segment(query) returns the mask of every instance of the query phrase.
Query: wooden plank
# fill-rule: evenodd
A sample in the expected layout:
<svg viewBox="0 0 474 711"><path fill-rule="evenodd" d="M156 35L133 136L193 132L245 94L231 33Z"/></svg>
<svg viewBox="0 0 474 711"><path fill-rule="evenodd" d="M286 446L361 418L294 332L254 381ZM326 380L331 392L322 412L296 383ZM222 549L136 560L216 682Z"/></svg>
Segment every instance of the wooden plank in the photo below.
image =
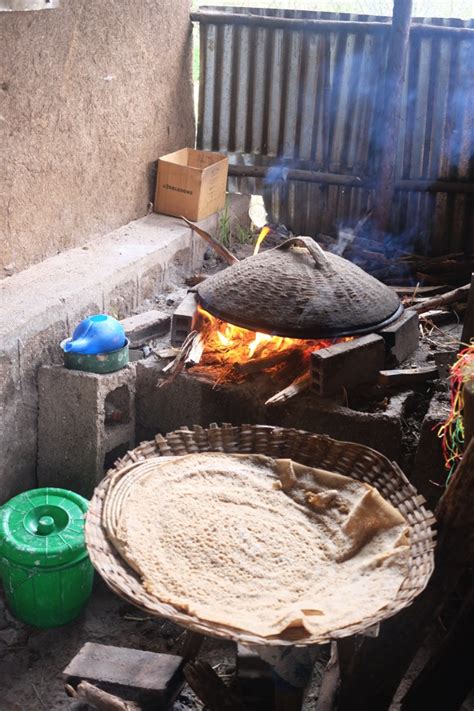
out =
<svg viewBox="0 0 474 711"><path fill-rule="evenodd" d="M245 711L242 701L236 693L224 684L224 683L209 664L202 661L198 660L194 662L189 662L185 665L184 670L185 678L189 685L198 697L205 705L209 711Z"/></svg>
<svg viewBox="0 0 474 711"><path fill-rule="evenodd" d="M474 559L474 529L472 525L472 512L474 508L474 440L471 441L441 500L437 510L439 529L438 542L435 555L435 569L425 591L418 596L412 604L381 625L380 636L376 639L364 639L349 665L346 674L342 676L338 711L387 711L395 693L417 650L425 638L428 627L439 614L446 600L456 587L461 576Z"/></svg>
<svg viewBox="0 0 474 711"><path fill-rule="evenodd" d="M464 408L463 413L465 440L466 446L468 445L472 438L474 438L474 382L465 383L463 390Z"/></svg>
<svg viewBox="0 0 474 711"><path fill-rule="evenodd" d="M462 334L461 339L462 343L469 344L471 339L474 339L474 273L472 276L469 292L466 311L464 317L464 321Z"/></svg>
<svg viewBox="0 0 474 711"><path fill-rule="evenodd" d="M126 701L106 692L87 682L82 681L76 689L66 683L65 687L66 693L73 698L81 705L87 705L87 708L92 708L98 711L141 711L142 707L134 702Z"/></svg>
<svg viewBox="0 0 474 711"><path fill-rule="evenodd" d="M340 681L340 672L338 658L338 644L335 642L331 642L331 656L322 677L315 711L333 711L337 692Z"/></svg>
<svg viewBox="0 0 474 711"><path fill-rule="evenodd" d="M288 168L286 175L287 180L319 184L373 189L376 183L375 178L357 176L340 173L323 172L294 168ZM394 190L435 193L439 192L450 193L470 194L474 193L474 183L463 180L428 180L400 179L394 181ZM229 176L242 178L246 177L259 178L265 178L269 167L263 166L236 165L229 165Z"/></svg>
<svg viewBox="0 0 474 711"><path fill-rule="evenodd" d="M68 681L87 681L120 696L130 691L130 697L138 700L147 699L163 699L168 696L179 682L181 677L183 658L175 655L161 654L138 650L92 643L86 643L63 671L63 677Z"/></svg>
<svg viewBox="0 0 474 711"><path fill-rule="evenodd" d="M460 611L440 647L408 691L403 700L401 706L402 711L418 711L424 708L433 710L438 709L445 711L458 711L472 687L473 679L473 660L470 651L472 647L472 631L474 627L474 591L472 590L467 600L463 604Z"/></svg>
<svg viewBox="0 0 474 711"><path fill-rule="evenodd" d="M390 386L394 387L395 386L405 385L409 386L439 378L437 367L428 366L409 369L404 369L384 370L379 372L378 381L380 385Z"/></svg>

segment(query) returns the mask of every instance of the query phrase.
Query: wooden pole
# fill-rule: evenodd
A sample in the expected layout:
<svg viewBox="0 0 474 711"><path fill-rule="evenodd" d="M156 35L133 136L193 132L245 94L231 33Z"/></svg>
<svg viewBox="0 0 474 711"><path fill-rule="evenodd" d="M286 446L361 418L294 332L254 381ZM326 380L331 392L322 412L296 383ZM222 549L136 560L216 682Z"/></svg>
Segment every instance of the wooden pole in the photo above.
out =
<svg viewBox="0 0 474 711"><path fill-rule="evenodd" d="M276 30L322 32L320 33L336 32L385 34L390 32L390 23L383 21L350 21L315 19L302 19L253 14L249 11L245 14L213 11L200 11L189 14L191 21L203 24L220 25L233 25L264 28ZM474 29L467 27L459 27L416 23L411 26L410 31L425 36L433 36L437 37L446 36L462 39L474 39ZM406 0L401 0L402 4Z"/></svg>
<svg viewBox="0 0 474 711"><path fill-rule="evenodd" d="M373 219L376 232L382 237L390 228L392 208L395 191L395 165L401 115L401 105L404 76L408 47L412 7L412 0L394 0L393 15L389 43L385 83L382 121L378 129L383 138L379 143L380 157L374 200Z"/></svg>
<svg viewBox="0 0 474 711"><path fill-rule="evenodd" d="M418 711L423 708L432 710L439 709L446 711L458 711L472 687L473 677L472 640L472 631L474 627L474 589L470 591L448 633L435 654L413 684L404 698L401 705L402 711Z"/></svg>
<svg viewBox="0 0 474 711"><path fill-rule="evenodd" d="M347 187L370 189L375 189L375 179L343 174L330 173L294 168L287 168L286 179L291 180L326 185L336 185ZM406 179L395 181L395 190L419 192L461 194L474 194L474 182L468 182L464 180L453 180L449 181L437 180L419 180ZM262 166L251 166L236 164L229 166L228 172L229 176L240 178L265 178L270 167Z"/></svg>
<svg viewBox="0 0 474 711"><path fill-rule="evenodd" d="M472 563L474 555L474 528L472 524L472 512L474 508L474 440L471 441L449 485L441 499L436 513L439 532L435 558L435 569L426 589L410 606L381 624L379 637L375 639L365 638L345 670L345 674L341 671L341 687L338 711L387 711L395 693L417 650L424 640L428 627L439 614L448 597L454 590L461 576Z"/></svg>
<svg viewBox="0 0 474 711"><path fill-rule="evenodd" d="M464 431L464 439L466 449L474 435L474 383L473 381L464 384L463 389L464 411L463 409Z"/></svg>
<svg viewBox="0 0 474 711"><path fill-rule="evenodd" d="M471 339L474 339L474 272L472 275L471 282L466 311L464 317L463 329L461 339L462 343L469 345Z"/></svg>

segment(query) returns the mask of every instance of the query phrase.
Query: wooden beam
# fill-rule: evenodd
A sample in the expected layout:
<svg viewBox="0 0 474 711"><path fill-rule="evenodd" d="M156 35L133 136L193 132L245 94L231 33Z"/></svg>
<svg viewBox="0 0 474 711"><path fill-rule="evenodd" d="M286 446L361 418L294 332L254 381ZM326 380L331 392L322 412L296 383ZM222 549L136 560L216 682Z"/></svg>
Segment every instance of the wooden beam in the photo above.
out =
<svg viewBox="0 0 474 711"><path fill-rule="evenodd" d="M472 687L473 677L473 660L470 651L472 647L472 631L474 627L474 588L469 594L440 647L415 681L404 698L401 705L402 711L418 711L422 709L443 709L443 711L458 711Z"/></svg>
<svg viewBox="0 0 474 711"><path fill-rule="evenodd" d="M467 306L466 311L464 317L463 329L461 339L462 343L469 344L471 339L474 339L474 274L472 274L471 282L469 292Z"/></svg>
<svg viewBox="0 0 474 711"><path fill-rule="evenodd" d="M320 687L315 711L333 711L340 680L340 672L338 658L338 646L336 642L331 642L331 655L323 674Z"/></svg>
<svg viewBox="0 0 474 711"><path fill-rule="evenodd" d="M472 381L464 384L463 391L464 408L463 412L464 430L464 436L466 447L474 436L474 384Z"/></svg>
<svg viewBox="0 0 474 711"><path fill-rule="evenodd" d="M187 663L184 668L184 674L187 682L198 697L210 711L245 711L241 699L234 691L227 687L209 664L198 659L197 661Z"/></svg>
<svg viewBox="0 0 474 711"><path fill-rule="evenodd" d="M286 179L291 180L326 185L337 185L354 188L374 189L377 181L373 178L331 173L327 173L305 169L287 168L286 173ZM474 194L474 183L461 180L424 180L404 179L395 181L394 186L395 191L404 191L458 194ZM228 172L229 176L240 178L248 178L265 179L270 166L251 166L237 164L229 166Z"/></svg>
<svg viewBox="0 0 474 711"><path fill-rule="evenodd" d="M472 440L440 501L437 511L439 536L435 556L435 569L425 591L419 595L411 605L381 624L380 635L375 639L365 638L348 666L347 672L341 676L341 687L338 711L387 711L395 693L415 654L425 637L429 626L439 614L446 600L456 587L460 577L472 562L474 555L474 529L472 525L472 512L474 508L474 440Z"/></svg>
<svg viewBox="0 0 474 711"><path fill-rule="evenodd" d="M394 0L392 24L390 34L384 92L382 120L378 128L379 135L383 134L383 143L378 145L380 158L374 197L373 218L376 231L382 239L384 234L390 230L392 210L395 191L395 167L402 107L402 95L412 10L412 0Z"/></svg>
<svg viewBox="0 0 474 711"><path fill-rule="evenodd" d="M438 296L430 297L421 300L417 303L413 304L410 308L420 314L442 306L457 302L464 302L468 297L470 289L470 283L445 293Z"/></svg>
<svg viewBox="0 0 474 711"><path fill-rule="evenodd" d="M364 182L360 177L340 174L326 173L316 171L295 169L288 168L286 172L286 179L293 180L331 185L339 185L349 187L364 187ZM259 166L229 165L228 172L230 176L241 177L265 178L270 167Z"/></svg>
<svg viewBox="0 0 474 711"><path fill-rule="evenodd" d="M391 25L388 21L350 21L277 17L265 15L258 15L250 12L245 13L202 11L190 13L191 22L198 22L202 24L225 25L237 25L278 30L324 32L340 32L369 34L389 33ZM421 34L427 36L451 36L469 39L474 37L474 29L469 28L416 23L411 26L410 31L416 34Z"/></svg>

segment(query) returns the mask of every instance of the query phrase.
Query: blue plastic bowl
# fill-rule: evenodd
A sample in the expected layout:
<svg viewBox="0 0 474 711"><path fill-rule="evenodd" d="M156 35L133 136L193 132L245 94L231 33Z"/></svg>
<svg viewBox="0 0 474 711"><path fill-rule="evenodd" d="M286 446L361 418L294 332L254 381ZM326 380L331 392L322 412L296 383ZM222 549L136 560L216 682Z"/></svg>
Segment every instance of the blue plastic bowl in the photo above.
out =
<svg viewBox="0 0 474 711"><path fill-rule="evenodd" d="M124 328L115 318L105 314L96 314L81 321L74 331L72 338L66 339L60 344L65 353L75 353L89 355L93 355L112 352L121 348L125 345L126 339Z"/></svg>

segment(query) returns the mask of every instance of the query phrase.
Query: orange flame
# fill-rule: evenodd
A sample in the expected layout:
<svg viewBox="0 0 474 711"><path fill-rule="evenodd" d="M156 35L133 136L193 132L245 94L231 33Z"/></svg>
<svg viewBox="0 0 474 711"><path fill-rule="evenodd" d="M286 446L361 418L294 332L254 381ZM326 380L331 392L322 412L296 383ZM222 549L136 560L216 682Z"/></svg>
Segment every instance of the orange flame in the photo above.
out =
<svg viewBox="0 0 474 711"><path fill-rule="evenodd" d="M299 352L304 360L309 359L311 352L331 345L335 339L325 339L311 340L274 336L264 333L248 330L220 320L199 306L198 310L202 323L200 330L201 336L204 343L204 353L200 365L222 365L231 366L245 363L249 361L267 358L276 354L285 352L289 355L295 351ZM337 340L351 340L345 338Z"/></svg>
<svg viewBox="0 0 474 711"><path fill-rule="evenodd" d="M254 250L253 255L256 255L259 251L261 245L266 236L268 235L271 230L266 224L261 230L257 239Z"/></svg>

